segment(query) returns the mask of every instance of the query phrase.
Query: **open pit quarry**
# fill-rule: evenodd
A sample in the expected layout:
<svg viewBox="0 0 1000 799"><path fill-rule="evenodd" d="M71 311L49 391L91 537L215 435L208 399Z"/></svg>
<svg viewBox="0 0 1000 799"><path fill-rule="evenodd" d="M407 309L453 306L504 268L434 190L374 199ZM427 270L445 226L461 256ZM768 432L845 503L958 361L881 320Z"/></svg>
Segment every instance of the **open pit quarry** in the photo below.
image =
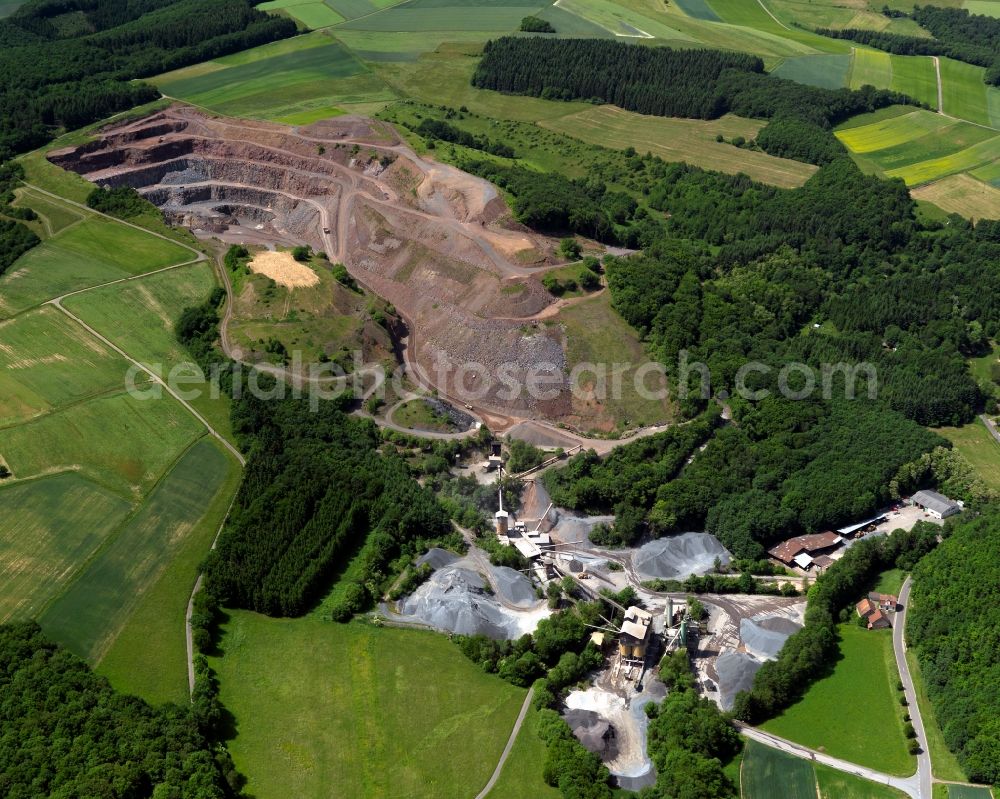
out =
<svg viewBox="0 0 1000 799"><path fill-rule="evenodd" d="M296 128L264 122L213 117L186 106L175 106L147 117L107 126L85 145L52 151L49 160L102 186L131 186L161 209L168 222L190 228L198 236L267 247L306 244L345 264L355 280L394 305L409 327L404 349L409 373L416 382L459 404L472 406L497 430L518 419L574 420L562 327L543 323L558 314L561 303L544 289L537 276L555 262L553 241L514 223L504 201L492 183L417 156L387 124L347 115ZM545 397L510 390L511 383L525 385L531 372L541 376Z"/></svg>

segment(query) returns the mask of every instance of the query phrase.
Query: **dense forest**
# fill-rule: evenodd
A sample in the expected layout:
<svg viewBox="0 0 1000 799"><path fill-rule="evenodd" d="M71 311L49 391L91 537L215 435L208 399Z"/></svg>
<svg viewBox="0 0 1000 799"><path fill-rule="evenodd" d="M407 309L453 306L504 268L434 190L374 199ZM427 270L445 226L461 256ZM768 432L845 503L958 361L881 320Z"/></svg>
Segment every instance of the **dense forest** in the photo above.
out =
<svg viewBox="0 0 1000 799"><path fill-rule="evenodd" d="M213 750L204 738L190 709L169 705L154 709L140 699L115 692L105 678L96 676L81 659L47 640L34 622L0 625L0 783L0 793L7 799L34 799L38 797L105 797L219 799L239 794L240 784L226 750Z"/></svg>
<svg viewBox="0 0 1000 799"><path fill-rule="evenodd" d="M600 39L557 39L506 37L487 43L471 83L483 89L555 99L611 103L631 111L653 115L713 119L730 112L744 116L772 120L756 141L766 152L819 164L827 163L846 152L829 130L832 125L853 115L897 103L914 102L897 93L866 87L859 91L823 89L765 75L762 59L748 54L702 49L675 50L665 47L644 47Z"/></svg>
<svg viewBox="0 0 1000 799"><path fill-rule="evenodd" d="M34 212L27 208L12 205L15 199L14 189L21 183L24 177L23 168L18 162L0 163L0 276L22 255L40 242L39 236L18 220L30 220L36 218Z"/></svg>
<svg viewBox="0 0 1000 799"><path fill-rule="evenodd" d="M31 0L0 22L0 161L49 141L55 128L76 128L159 97L156 88L134 80L293 35L297 31L293 21L258 11L249 0Z"/></svg>
<svg viewBox="0 0 1000 799"><path fill-rule="evenodd" d="M403 551L413 555L450 533L449 518L433 496L412 479L404 462L390 452L379 454L380 435L372 422L347 416L343 402L324 400L314 412L306 400L260 400L246 395L234 403L233 427L248 455L244 476L228 521L206 568L209 589L229 607L244 607L273 615L297 615L306 611L329 588L335 571L360 549L366 561L365 580L378 581L378 574ZM372 598L364 595L351 610L361 610ZM357 591L368 592L365 583L358 583Z"/></svg>
<svg viewBox="0 0 1000 799"><path fill-rule="evenodd" d="M705 364L713 397L725 391L736 425L724 428L670 481L659 484L653 496L586 467L584 455L546 478L564 503L585 511L616 511L622 530L663 534L692 529L710 529L739 557L754 558L775 538L796 530L814 530L856 519L891 499L889 483L901 466L947 443L921 426L968 422L984 399L966 366L966 357L986 351L988 339L1000 331L999 278L991 266L1000 256L996 223L983 221L976 226L954 217L947 226L919 223L904 185L864 175L845 157L826 165L800 189L784 190L753 183L750 179L648 160L645 165L648 206L670 215L640 255L608 259L605 267L613 305L644 336L654 354L678 381L684 377L683 362ZM817 389L828 374L831 401L816 394L800 401L779 396L777 377L787 362L814 368ZM694 370L682 407L691 417L705 409ZM746 374L745 389L770 393L757 401L737 391L739 369L750 361L770 372ZM634 442L614 454L623 463L642 459L644 443ZM847 399L848 373L853 377L855 400ZM836 364L861 364L856 371L838 371Z"/></svg>
<svg viewBox="0 0 1000 799"><path fill-rule="evenodd" d="M926 685L948 747L956 753L969 778L978 782L1000 784L1000 658L1000 547L1000 512L994 507L980 517L956 522L951 534L933 553L921 560L914 571L907 634L910 645L915 649Z"/></svg>
<svg viewBox="0 0 1000 799"><path fill-rule="evenodd" d="M944 8L929 5L915 8L910 16L920 25L932 34L934 38L918 37L864 29L816 30L822 35L850 40L899 55L929 55L944 56L987 68L984 78L985 82L994 85L1000 84L1000 19L985 15L972 14L968 10L959 8Z"/></svg>

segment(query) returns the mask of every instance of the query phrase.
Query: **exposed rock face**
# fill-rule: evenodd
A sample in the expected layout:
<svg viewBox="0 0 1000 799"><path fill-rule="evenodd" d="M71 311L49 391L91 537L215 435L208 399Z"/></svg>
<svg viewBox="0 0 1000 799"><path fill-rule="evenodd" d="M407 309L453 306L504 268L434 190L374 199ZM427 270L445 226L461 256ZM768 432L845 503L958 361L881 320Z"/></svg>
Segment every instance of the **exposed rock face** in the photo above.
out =
<svg viewBox="0 0 1000 799"><path fill-rule="evenodd" d="M344 263L356 279L395 305L410 327L407 358L410 368L445 396L492 412L528 418L560 419L571 413L565 349L558 327L542 324L556 302L525 263L552 263L553 242L509 222L509 211L493 185L447 165L424 161L398 139L390 126L357 117L339 117L297 129L270 123L210 117L190 108L177 106L136 121L111 126L86 145L50 152L50 160L103 186L130 185L163 210L167 220L228 241L287 245L307 244ZM538 391L524 390L533 374Z"/></svg>

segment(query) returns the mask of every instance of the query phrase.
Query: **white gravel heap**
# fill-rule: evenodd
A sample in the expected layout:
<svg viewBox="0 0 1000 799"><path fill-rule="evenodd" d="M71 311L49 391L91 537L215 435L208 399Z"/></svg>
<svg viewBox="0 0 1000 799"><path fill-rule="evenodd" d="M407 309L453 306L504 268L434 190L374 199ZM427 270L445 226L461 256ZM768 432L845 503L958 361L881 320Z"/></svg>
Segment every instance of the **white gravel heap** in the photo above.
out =
<svg viewBox="0 0 1000 799"><path fill-rule="evenodd" d="M683 579L693 574L700 576L713 570L716 557L725 565L731 562L731 555L714 535L703 533L689 532L678 535L654 540L644 545L635 552L633 559L635 569L642 577L650 579Z"/></svg>

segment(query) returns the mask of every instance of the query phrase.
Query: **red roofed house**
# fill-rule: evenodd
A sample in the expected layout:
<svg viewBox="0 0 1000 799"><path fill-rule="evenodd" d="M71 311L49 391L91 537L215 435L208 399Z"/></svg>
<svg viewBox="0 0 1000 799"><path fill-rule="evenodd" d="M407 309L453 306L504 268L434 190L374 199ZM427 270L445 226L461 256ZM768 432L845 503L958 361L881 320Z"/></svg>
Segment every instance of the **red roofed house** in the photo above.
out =
<svg viewBox="0 0 1000 799"><path fill-rule="evenodd" d="M868 618L868 629L883 629L892 627L891 622L888 616L877 608Z"/></svg>
<svg viewBox="0 0 1000 799"><path fill-rule="evenodd" d="M767 551L770 555L787 566L809 569L813 564L816 557L822 555L827 555L842 545L845 540L835 532L824 532L822 533L799 536L785 541Z"/></svg>
<svg viewBox="0 0 1000 799"><path fill-rule="evenodd" d="M868 599L884 612L895 612L898 608L898 598L894 595L877 593L873 592L868 594Z"/></svg>

